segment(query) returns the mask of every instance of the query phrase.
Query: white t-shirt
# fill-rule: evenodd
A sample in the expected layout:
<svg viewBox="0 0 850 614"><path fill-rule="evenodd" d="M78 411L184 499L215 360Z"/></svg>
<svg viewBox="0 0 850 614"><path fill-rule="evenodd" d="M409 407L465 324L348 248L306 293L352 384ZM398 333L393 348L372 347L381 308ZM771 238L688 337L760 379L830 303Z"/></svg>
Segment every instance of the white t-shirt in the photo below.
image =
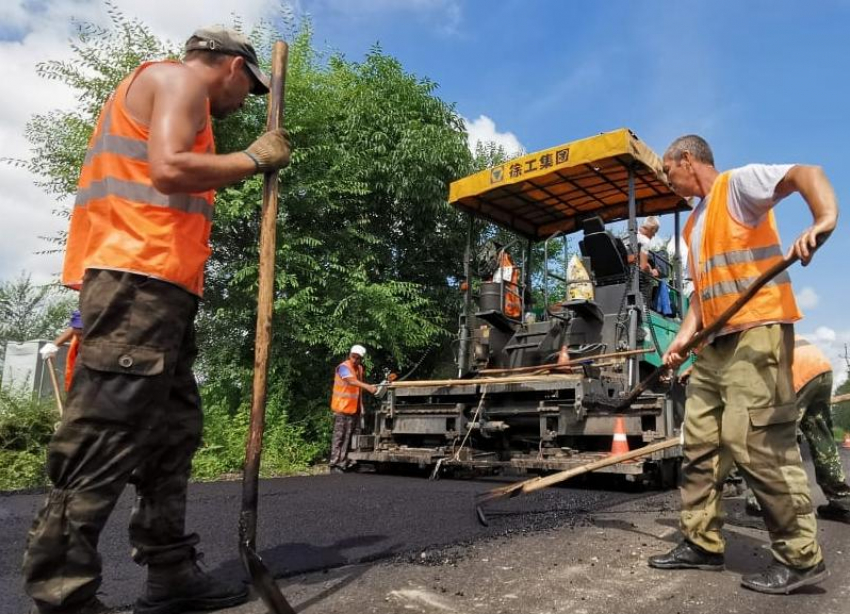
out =
<svg viewBox="0 0 850 614"><path fill-rule="evenodd" d="M776 198L775 191L778 184L794 165L790 164L780 165L751 164L731 171L728 184L727 206L732 217L746 226L755 227L761 222L763 218L781 199ZM693 273L699 269L699 257L704 225L704 214L707 204L708 195L699 202L694 211L695 220L689 246L691 273L691 277L695 277Z"/></svg>

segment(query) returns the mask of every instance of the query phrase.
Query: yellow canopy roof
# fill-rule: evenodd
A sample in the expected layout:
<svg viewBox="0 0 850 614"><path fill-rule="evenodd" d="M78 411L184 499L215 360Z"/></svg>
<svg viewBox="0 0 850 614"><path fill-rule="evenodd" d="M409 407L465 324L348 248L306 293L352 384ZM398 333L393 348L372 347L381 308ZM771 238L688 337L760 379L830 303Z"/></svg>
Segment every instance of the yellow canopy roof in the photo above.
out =
<svg viewBox="0 0 850 614"><path fill-rule="evenodd" d="M580 220L590 215L599 215L606 223L628 219L628 172L631 167L634 172L637 215L641 216L689 210L686 202L672 191L663 173L661 159L629 129L620 129L520 157L451 183L449 201L456 207L528 237L542 239L558 231L571 232L577 229Z"/></svg>

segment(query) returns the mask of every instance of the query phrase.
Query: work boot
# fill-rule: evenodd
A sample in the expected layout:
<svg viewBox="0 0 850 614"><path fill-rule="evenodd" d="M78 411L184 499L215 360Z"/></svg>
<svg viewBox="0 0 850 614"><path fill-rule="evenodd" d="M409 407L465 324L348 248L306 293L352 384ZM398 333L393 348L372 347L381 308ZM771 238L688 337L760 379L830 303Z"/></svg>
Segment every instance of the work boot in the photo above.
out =
<svg viewBox="0 0 850 614"><path fill-rule="evenodd" d="M722 571L725 566L723 554L709 552L685 540L666 554L652 556L647 560L650 567L661 569L696 569L714 571Z"/></svg>
<svg viewBox="0 0 850 614"><path fill-rule="evenodd" d="M144 595L135 602L134 614L178 614L185 611L202 610L212 610L235 606L248 600L248 589L244 584L226 583L215 579L200 568L195 557L172 565L154 566L149 565Z"/></svg>
<svg viewBox="0 0 850 614"><path fill-rule="evenodd" d="M342 466L338 465L330 465L329 469L329 473L335 473L339 474L344 473L344 470Z"/></svg>
<svg viewBox="0 0 850 614"><path fill-rule="evenodd" d="M762 572L742 577L741 583L744 587L757 592L772 594L788 594L804 586L819 584L829 575L823 561L811 567L804 569L796 569L775 561Z"/></svg>
<svg viewBox="0 0 850 614"><path fill-rule="evenodd" d="M817 506L817 514L819 518L829 520L850 524L850 510L830 502L829 504Z"/></svg>

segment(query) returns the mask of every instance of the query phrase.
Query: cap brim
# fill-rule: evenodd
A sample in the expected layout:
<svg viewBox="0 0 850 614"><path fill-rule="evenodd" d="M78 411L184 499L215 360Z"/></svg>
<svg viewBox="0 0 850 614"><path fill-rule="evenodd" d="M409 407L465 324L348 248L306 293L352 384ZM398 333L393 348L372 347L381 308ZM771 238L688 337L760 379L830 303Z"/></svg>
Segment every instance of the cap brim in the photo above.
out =
<svg viewBox="0 0 850 614"><path fill-rule="evenodd" d="M246 65L254 77L255 78L254 85L251 91L252 94L257 95L264 95L269 93L269 86L270 82L269 77L262 72L259 67L251 62L246 61Z"/></svg>

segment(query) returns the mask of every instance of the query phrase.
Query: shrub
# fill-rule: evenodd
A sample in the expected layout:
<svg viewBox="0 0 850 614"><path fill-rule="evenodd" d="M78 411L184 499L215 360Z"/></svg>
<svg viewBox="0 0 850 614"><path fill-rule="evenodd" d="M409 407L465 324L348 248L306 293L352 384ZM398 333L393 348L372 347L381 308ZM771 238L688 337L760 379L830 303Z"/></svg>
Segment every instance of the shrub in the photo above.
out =
<svg viewBox="0 0 850 614"><path fill-rule="evenodd" d="M47 445L54 430L53 426L59 417L51 399L33 399L30 395L2 390L0 394L0 490L13 490L47 485L45 466Z"/></svg>

